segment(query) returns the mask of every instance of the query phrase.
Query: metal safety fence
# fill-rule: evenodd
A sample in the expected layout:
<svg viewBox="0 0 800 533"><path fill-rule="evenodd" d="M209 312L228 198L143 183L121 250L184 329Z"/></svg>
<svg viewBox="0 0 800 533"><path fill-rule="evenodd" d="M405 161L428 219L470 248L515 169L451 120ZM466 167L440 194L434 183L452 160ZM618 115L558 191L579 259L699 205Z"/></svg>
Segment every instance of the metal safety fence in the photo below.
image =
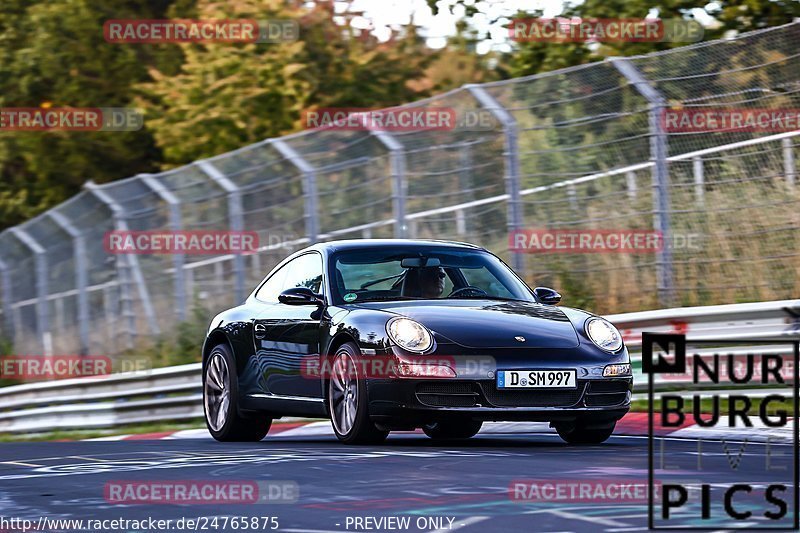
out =
<svg viewBox="0 0 800 533"><path fill-rule="evenodd" d="M492 117L489 127L460 127L449 130L394 131L317 129L272 139L155 175L140 175L107 184L88 182L81 193L38 217L0 233L0 304L3 328L18 354L116 354L169 331L198 307L211 311L237 304L279 259L310 243L342 238L393 237L456 239L482 245L502 256L532 284L553 286L565 294L565 303L607 313L666 307L794 298L800 290L798 232L800 214L796 164L800 131L722 129L699 132L668 131L662 118L666 109L800 109L800 22L643 56L613 59L528 77L464 87L403 108L446 107L462 117L479 111ZM105 235L112 230L165 230L252 230L260 235L258 253L210 256L109 254L102 243ZM666 245L652 253L520 253L509 250L509 233L526 228L660 231Z"/></svg>

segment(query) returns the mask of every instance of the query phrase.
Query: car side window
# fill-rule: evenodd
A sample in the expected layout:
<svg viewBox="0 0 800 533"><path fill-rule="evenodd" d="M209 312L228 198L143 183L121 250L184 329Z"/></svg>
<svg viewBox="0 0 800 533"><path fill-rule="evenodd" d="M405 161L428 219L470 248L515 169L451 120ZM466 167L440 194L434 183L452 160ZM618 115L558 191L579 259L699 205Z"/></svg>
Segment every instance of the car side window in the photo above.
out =
<svg viewBox="0 0 800 533"><path fill-rule="evenodd" d="M283 291L283 284L287 274L289 271L289 266L295 262L293 261L286 264L271 276L261 287L257 292L255 296L259 301L271 303L278 303L278 295Z"/></svg>
<svg viewBox="0 0 800 533"><path fill-rule="evenodd" d="M293 260L284 267L288 271L283 281L281 291L291 288L300 287L304 287L309 289L316 293L320 293L322 289L323 269L322 259L320 255L316 253L307 253Z"/></svg>

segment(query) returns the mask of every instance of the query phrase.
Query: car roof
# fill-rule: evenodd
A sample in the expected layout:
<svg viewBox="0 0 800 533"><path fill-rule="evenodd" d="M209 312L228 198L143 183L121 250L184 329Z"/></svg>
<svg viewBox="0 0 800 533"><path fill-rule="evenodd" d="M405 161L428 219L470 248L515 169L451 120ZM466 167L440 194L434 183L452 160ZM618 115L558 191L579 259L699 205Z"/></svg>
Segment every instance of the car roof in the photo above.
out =
<svg viewBox="0 0 800 533"><path fill-rule="evenodd" d="M447 247L476 250L486 250L483 248L472 244L454 241L426 239L350 239L348 240L341 240L318 243L306 248L298 253L308 250L316 250L325 253L329 253L346 250L362 250L380 248L386 247L411 246L423 248L436 248Z"/></svg>

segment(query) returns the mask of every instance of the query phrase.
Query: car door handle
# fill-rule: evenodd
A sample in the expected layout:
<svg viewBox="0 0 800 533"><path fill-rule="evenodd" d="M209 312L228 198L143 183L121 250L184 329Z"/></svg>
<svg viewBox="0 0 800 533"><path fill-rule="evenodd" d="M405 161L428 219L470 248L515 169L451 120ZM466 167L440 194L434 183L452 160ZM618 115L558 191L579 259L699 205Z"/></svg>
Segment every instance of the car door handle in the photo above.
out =
<svg viewBox="0 0 800 533"><path fill-rule="evenodd" d="M264 337L266 336L267 328L264 324L259 323L255 323L257 324L254 324L254 336L259 339Z"/></svg>

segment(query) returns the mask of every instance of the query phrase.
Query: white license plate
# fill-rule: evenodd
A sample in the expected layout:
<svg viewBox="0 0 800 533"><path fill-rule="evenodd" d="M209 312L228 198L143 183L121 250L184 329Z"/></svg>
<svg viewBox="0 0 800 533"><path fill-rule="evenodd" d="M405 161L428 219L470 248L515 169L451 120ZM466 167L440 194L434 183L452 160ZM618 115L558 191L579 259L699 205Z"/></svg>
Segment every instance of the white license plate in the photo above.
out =
<svg viewBox="0 0 800 533"><path fill-rule="evenodd" d="M577 387L575 370L509 370L498 372L497 379L497 389L522 388L569 388L573 389Z"/></svg>

